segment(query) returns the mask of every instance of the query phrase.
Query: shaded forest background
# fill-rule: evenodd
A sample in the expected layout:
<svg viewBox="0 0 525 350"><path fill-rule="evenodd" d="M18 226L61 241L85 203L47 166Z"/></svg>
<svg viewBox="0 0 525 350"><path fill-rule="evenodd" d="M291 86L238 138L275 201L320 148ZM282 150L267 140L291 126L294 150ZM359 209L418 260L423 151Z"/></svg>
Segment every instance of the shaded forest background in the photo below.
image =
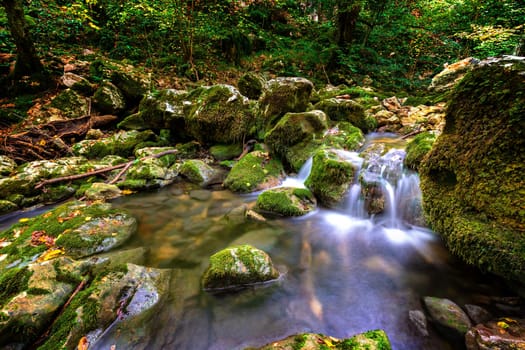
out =
<svg viewBox="0 0 525 350"><path fill-rule="evenodd" d="M149 68L156 73L181 77L193 81L210 82L224 79L233 72L262 71L279 76L305 76L318 83L371 85L382 90L416 92L427 86L431 77L442 69L444 64L469 56L480 58L513 53L525 33L525 3L519 0L322 0L302 1L280 0L215 1L147 0L73 0L2 0L0 11L0 73L5 76L12 72L17 50L5 10L8 4L18 4L24 8L24 18L39 57L46 61L46 68L53 73L53 58L70 55L80 56L93 52Z"/></svg>

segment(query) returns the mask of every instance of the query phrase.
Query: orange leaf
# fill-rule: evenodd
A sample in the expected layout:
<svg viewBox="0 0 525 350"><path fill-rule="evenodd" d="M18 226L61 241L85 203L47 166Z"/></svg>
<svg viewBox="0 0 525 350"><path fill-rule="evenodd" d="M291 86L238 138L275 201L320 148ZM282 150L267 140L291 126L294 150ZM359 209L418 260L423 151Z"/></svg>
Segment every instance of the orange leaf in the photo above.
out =
<svg viewBox="0 0 525 350"><path fill-rule="evenodd" d="M77 346L77 350L87 350L89 346L89 341L88 341L86 336L85 336L80 339L78 344Z"/></svg>

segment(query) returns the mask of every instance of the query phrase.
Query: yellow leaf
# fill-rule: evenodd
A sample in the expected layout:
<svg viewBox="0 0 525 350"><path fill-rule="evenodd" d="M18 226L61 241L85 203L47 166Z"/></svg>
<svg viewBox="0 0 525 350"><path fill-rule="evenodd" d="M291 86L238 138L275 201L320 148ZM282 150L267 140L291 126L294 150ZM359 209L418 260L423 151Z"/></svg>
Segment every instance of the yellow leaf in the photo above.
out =
<svg viewBox="0 0 525 350"><path fill-rule="evenodd" d="M46 141L43 139L42 138L39 142L39 145L44 146L46 145Z"/></svg>
<svg viewBox="0 0 525 350"><path fill-rule="evenodd" d="M503 328L501 329L505 329L509 328L509 325L506 323L502 321L498 321L500 322L497 322L498 327Z"/></svg>
<svg viewBox="0 0 525 350"><path fill-rule="evenodd" d="M136 192L128 189L125 189L121 191L121 194L124 195L129 195L134 193Z"/></svg>
<svg viewBox="0 0 525 350"><path fill-rule="evenodd" d="M86 218L85 216L85 221L88 221L92 219L92 217L88 216Z"/></svg>
<svg viewBox="0 0 525 350"><path fill-rule="evenodd" d="M19 220L20 224L21 223L27 222L31 219L27 218L22 218L20 219Z"/></svg>
<svg viewBox="0 0 525 350"><path fill-rule="evenodd" d="M41 262L51 260L58 257L59 256L65 254L65 252L63 249L59 248L57 249L50 249L43 253L37 260L39 262Z"/></svg>

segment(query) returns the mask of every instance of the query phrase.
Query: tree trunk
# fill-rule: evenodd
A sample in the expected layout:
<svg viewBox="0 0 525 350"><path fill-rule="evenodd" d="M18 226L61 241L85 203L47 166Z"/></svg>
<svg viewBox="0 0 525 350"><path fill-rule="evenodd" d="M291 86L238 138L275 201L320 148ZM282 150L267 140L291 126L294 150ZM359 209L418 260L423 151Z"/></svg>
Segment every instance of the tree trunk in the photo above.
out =
<svg viewBox="0 0 525 350"><path fill-rule="evenodd" d="M354 38L354 34L357 21L359 14L361 10L361 6L359 2L353 1L342 1L338 9L337 16L337 41L340 46L344 45L351 42Z"/></svg>
<svg viewBox="0 0 525 350"><path fill-rule="evenodd" d="M5 9L8 21L9 29L15 43L17 52L17 58L13 74L16 79L26 75L31 75L43 72L44 68L38 57L32 40L30 34L28 25L25 19L23 7L21 0L1 0L1 3Z"/></svg>

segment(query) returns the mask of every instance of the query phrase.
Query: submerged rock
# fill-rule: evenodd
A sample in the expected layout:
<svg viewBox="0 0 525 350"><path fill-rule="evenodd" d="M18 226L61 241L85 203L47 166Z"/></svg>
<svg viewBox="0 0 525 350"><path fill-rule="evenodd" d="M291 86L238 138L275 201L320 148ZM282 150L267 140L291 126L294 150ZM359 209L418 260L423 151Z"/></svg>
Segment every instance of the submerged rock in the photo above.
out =
<svg viewBox="0 0 525 350"><path fill-rule="evenodd" d="M224 249L210 257L210 264L202 278L202 284L204 289L211 290L222 290L242 288L252 284L265 282L279 278L279 273L274 267L270 257L263 251L248 245L242 245Z"/></svg>
<svg viewBox="0 0 525 350"><path fill-rule="evenodd" d="M286 216L300 216L308 213L315 209L316 203L315 197L313 195L308 189L294 188L288 188L283 187L266 190L258 196L256 204L256 210L262 212L266 212Z"/></svg>
<svg viewBox="0 0 525 350"><path fill-rule="evenodd" d="M525 129L525 63L522 59L506 58L482 62L462 79L456 88L447 110L445 128L420 166L421 184L425 214L429 223L444 239L451 251L468 263L509 279L525 282L525 205L523 188L525 169L525 138L522 134Z"/></svg>
<svg viewBox="0 0 525 350"><path fill-rule="evenodd" d="M443 335L456 341L462 340L469 329L472 325L470 320L464 311L456 304L449 299L445 299L433 297L424 297L423 301L432 321L440 331L442 331Z"/></svg>
<svg viewBox="0 0 525 350"><path fill-rule="evenodd" d="M306 350L340 349L343 350L347 349L356 350L391 350L391 344L385 332L381 330L374 330L358 334L350 338L344 339L340 339L320 334L307 333L294 335L282 340L275 341L265 346L255 349L258 350L270 350L274 349L293 350L297 349Z"/></svg>

